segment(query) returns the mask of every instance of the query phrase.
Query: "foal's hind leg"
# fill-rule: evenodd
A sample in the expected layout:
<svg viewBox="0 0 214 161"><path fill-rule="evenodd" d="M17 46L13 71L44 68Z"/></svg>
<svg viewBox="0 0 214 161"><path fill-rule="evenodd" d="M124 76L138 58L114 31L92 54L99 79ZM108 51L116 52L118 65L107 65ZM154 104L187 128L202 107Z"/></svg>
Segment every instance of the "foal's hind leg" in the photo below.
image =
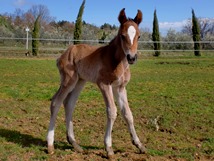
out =
<svg viewBox="0 0 214 161"><path fill-rule="evenodd" d="M66 121L66 129L67 139L69 143L73 145L74 149L79 152L82 152L83 150L76 142L74 134L73 129L72 115L75 107L76 102L80 93L84 86L85 82L84 80L79 80L76 85L72 92L69 93L64 102L65 111Z"/></svg>
<svg viewBox="0 0 214 161"><path fill-rule="evenodd" d="M146 152L146 148L143 146L138 137L135 130L134 125L134 121L133 116L128 104L127 95L125 87L117 87L112 91L114 91L114 95L116 98L118 103L121 110L122 115L128 126L128 129L132 139L132 143L139 149L141 153L145 153Z"/></svg>
<svg viewBox="0 0 214 161"><path fill-rule="evenodd" d="M77 77L74 76L74 78L69 80L69 82L66 86L62 84L59 89L56 93L52 99L50 108L51 114L49 127L47 136L48 152L49 154L53 154L54 152L54 131L56 119L59 109L65 98L67 97L68 93L72 91L75 86L75 85L77 81Z"/></svg>

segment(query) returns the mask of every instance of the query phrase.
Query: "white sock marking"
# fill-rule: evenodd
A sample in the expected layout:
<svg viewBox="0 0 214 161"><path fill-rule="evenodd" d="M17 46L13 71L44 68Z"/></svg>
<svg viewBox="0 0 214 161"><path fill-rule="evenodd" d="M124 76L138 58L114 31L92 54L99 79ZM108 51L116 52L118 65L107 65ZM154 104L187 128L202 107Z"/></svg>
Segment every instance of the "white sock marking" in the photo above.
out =
<svg viewBox="0 0 214 161"><path fill-rule="evenodd" d="M47 138L48 146L52 146L54 142L54 130L49 130L48 133Z"/></svg>

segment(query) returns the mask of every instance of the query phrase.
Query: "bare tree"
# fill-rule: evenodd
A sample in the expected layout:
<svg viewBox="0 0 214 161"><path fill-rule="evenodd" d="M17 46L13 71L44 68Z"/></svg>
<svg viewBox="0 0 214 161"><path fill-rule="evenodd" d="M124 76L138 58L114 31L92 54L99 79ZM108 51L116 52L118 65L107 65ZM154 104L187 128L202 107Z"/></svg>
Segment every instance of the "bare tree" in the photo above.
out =
<svg viewBox="0 0 214 161"><path fill-rule="evenodd" d="M15 10L13 15L12 13L13 22L15 26L24 26L24 11L18 8L16 9Z"/></svg>
<svg viewBox="0 0 214 161"><path fill-rule="evenodd" d="M202 40L206 40L206 36L209 34L214 34L214 19L204 18L198 18L199 25L200 29L201 40L204 41ZM183 26L182 32L188 34L188 35L192 35L192 21L193 20L189 19L186 24L186 25Z"/></svg>
<svg viewBox="0 0 214 161"><path fill-rule="evenodd" d="M48 6L42 5L33 5L28 11L27 13L29 13L33 15L34 19L34 22L39 15L42 17L40 17L41 23L45 23L46 24L51 22L51 20L52 22L54 18L50 16L50 13L48 8L46 7Z"/></svg>
<svg viewBox="0 0 214 161"><path fill-rule="evenodd" d="M24 18L25 26L29 26L27 27L33 28L35 19L34 20L34 16L29 12L27 12L24 14Z"/></svg>
<svg viewBox="0 0 214 161"><path fill-rule="evenodd" d="M208 33L213 34L214 34L214 19L202 18L204 19L200 19L199 21L201 32L201 38L203 41Z"/></svg>
<svg viewBox="0 0 214 161"><path fill-rule="evenodd" d="M141 28L140 31L141 31L141 35L139 41L142 43L139 43L139 49L142 50L142 49L147 50L152 50L153 48L152 38L152 34L149 28Z"/></svg>

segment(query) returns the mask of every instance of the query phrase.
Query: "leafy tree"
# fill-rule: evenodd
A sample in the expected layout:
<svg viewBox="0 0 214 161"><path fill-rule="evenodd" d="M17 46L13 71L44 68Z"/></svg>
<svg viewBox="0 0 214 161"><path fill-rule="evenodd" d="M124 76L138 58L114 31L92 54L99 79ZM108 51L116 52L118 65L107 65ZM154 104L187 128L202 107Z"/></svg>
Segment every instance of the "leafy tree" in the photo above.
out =
<svg viewBox="0 0 214 161"><path fill-rule="evenodd" d="M39 33L40 31L40 14L36 19L34 24L34 28L32 32L32 54L33 56L37 56L38 55L39 47L39 41L38 39L40 35Z"/></svg>
<svg viewBox="0 0 214 161"><path fill-rule="evenodd" d="M99 43L102 43L100 44L104 43L105 39L106 39L107 35L104 30L100 39L99 38Z"/></svg>
<svg viewBox="0 0 214 161"><path fill-rule="evenodd" d="M196 16L195 15L193 8L192 11L192 33L194 44L194 50L195 56L201 56L200 49L201 48L200 45L201 47L199 40L200 42L200 29L198 21Z"/></svg>
<svg viewBox="0 0 214 161"><path fill-rule="evenodd" d="M75 42L74 40L74 44L79 44L80 42L81 41L77 41L81 39L82 33L82 17L84 9L85 4L85 0L83 0L83 1L80 7L78 15L76 20L74 32L74 37L73 35Z"/></svg>
<svg viewBox="0 0 214 161"><path fill-rule="evenodd" d="M167 42L169 43L164 43L162 46L163 49L166 50L191 50L193 46L191 43L177 43L180 42L185 42L189 41L188 42L192 40L192 36L189 35L185 33L181 32L179 32L173 29L169 29L167 32L166 36L162 39ZM172 42L178 42L176 43L170 43Z"/></svg>
<svg viewBox="0 0 214 161"><path fill-rule="evenodd" d="M0 26L3 26L9 29L10 30L12 30L12 26L10 22L7 20L6 16L4 16L0 15Z"/></svg>
<svg viewBox="0 0 214 161"><path fill-rule="evenodd" d="M156 8L154 12L153 28L152 39L154 43L154 48L155 52L154 56L159 56L161 52L160 53L161 46L159 40L160 42L160 35L159 30L158 19L156 13Z"/></svg>
<svg viewBox="0 0 214 161"><path fill-rule="evenodd" d="M116 25L111 25L108 23L103 23L105 24L101 25L100 29L108 29L113 30L117 29Z"/></svg>

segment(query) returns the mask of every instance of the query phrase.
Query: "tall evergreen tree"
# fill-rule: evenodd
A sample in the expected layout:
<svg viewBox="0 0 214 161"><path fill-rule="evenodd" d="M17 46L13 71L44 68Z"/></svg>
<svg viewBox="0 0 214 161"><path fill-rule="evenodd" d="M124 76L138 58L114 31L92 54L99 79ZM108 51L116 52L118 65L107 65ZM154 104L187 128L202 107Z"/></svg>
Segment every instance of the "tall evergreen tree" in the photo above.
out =
<svg viewBox="0 0 214 161"><path fill-rule="evenodd" d="M159 28L158 19L156 13L156 8L154 12L153 28L152 39L154 43L154 48L155 52L154 56L159 56L161 52L160 53L161 46L159 40L160 42L160 37Z"/></svg>
<svg viewBox="0 0 214 161"><path fill-rule="evenodd" d="M200 36L200 29L197 17L196 17L193 8L192 10L192 33L194 44L194 52L195 56L201 56L200 50L201 46L199 40L200 42L201 37Z"/></svg>
<svg viewBox="0 0 214 161"><path fill-rule="evenodd" d="M84 10L85 4L85 0L83 0L83 1L80 7L78 15L76 20L74 32L74 37L73 35L75 42L74 40L74 44L79 44L80 42L81 41L77 41L81 39L82 33L82 17Z"/></svg>
<svg viewBox="0 0 214 161"><path fill-rule="evenodd" d="M32 54L33 56L37 56L38 55L39 47L39 40L38 40L40 36L40 16L39 14L34 23L34 27L32 33Z"/></svg>

